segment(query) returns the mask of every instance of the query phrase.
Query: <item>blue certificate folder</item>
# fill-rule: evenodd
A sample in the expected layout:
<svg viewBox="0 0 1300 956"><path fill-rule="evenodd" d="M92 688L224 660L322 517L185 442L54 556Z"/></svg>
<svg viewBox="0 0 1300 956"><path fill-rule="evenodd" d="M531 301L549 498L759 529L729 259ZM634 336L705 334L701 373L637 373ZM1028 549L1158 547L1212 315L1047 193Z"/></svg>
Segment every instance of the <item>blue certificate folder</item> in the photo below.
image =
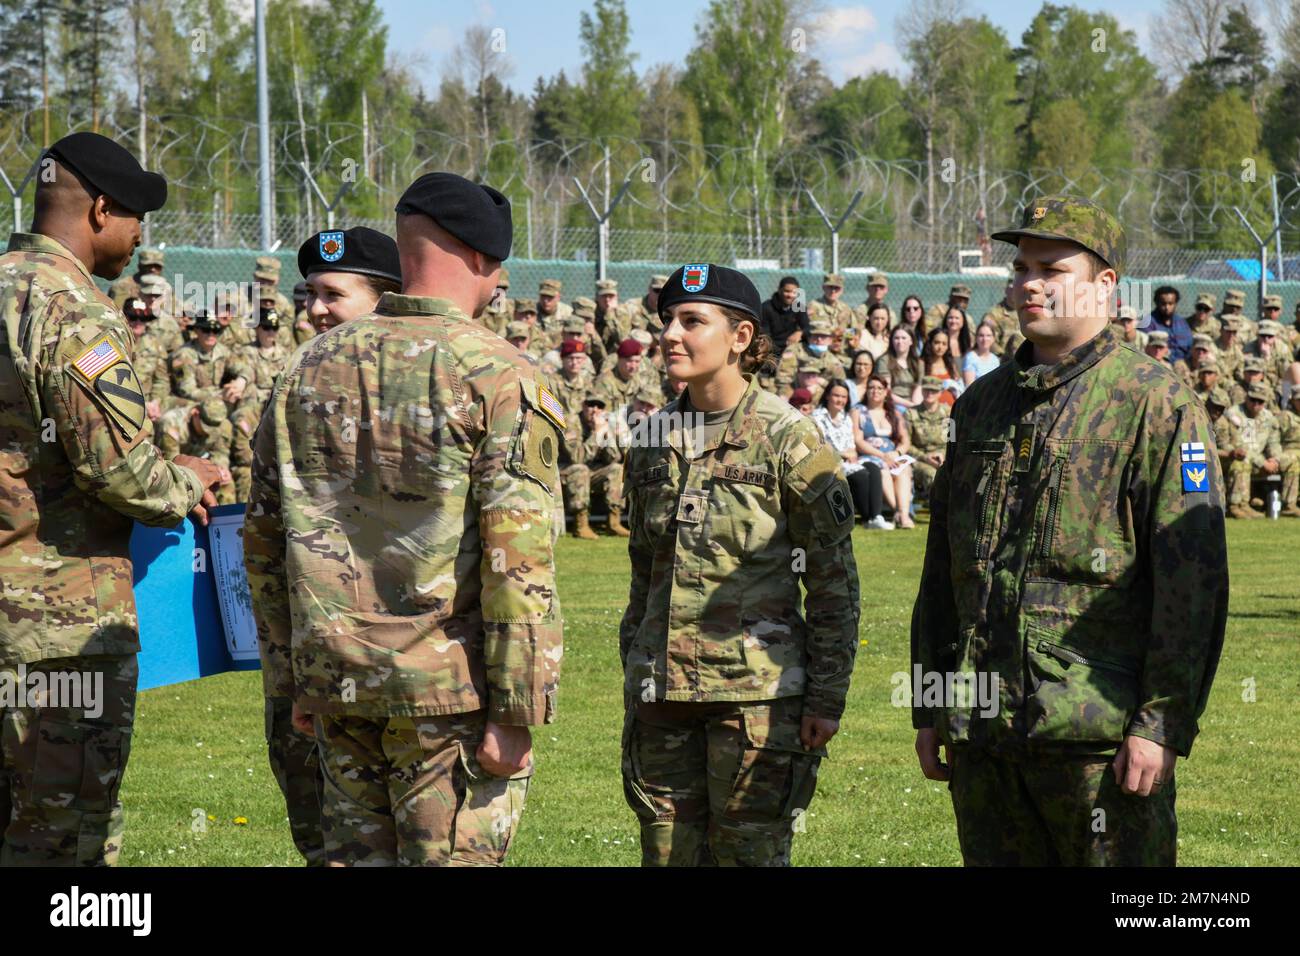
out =
<svg viewBox="0 0 1300 956"><path fill-rule="evenodd" d="M207 529L187 517L177 528L167 529L135 524L130 541L134 590L141 642L139 690L177 683L232 670L258 670L257 661L235 661L228 648L218 596L217 582ZM244 514L243 503L212 508L210 519L224 515ZM202 549L203 557L196 570L196 548Z"/></svg>

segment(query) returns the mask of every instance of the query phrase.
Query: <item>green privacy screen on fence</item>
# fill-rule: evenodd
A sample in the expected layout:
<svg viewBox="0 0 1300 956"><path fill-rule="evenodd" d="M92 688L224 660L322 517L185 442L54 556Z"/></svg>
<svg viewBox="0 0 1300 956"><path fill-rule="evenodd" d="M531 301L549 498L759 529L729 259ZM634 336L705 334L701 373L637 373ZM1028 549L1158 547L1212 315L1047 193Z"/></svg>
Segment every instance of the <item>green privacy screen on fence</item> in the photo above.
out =
<svg viewBox="0 0 1300 956"><path fill-rule="evenodd" d="M180 295L208 302L208 283L251 282L256 251L173 246L166 248L166 276ZM971 314L976 320L1001 298L1006 279L995 276L948 273L889 273L889 301L896 311L905 295L918 295L927 309L932 303L946 301L951 285L961 283L972 288ZM560 279L563 284L562 298L567 302L578 296L594 296L595 263L569 260L534 260L510 258L506 263L510 276L510 296L517 298L534 295L542 278ZM1188 278L1174 281L1182 296L1179 312L1190 312L1197 293L1211 292L1221 304L1224 291L1234 287L1246 295L1245 315L1257 316L1257 285L1250 281L1220 281ZM609 264L608 275L619 282L620 295L624 300L644 294L651 274L670 273L683 263L626 262ZM809 299L819 296L822 273L804 269L779 270L750 268L745 270L765 298L773 293L781 276L792 275L799 281ZM865 301L867 269L845 269L845 300L854 305ZM1284 303L1283 320L1289 324L1295 303L1300 299L1300 282L1272 282L1268 285L1269 294L1281 294ZM297 281L296 250L284 250L274 254L282 263L281 291L287 296ZM1166 280L1151 280L1143 285L1145 300L1149 302L1151 291ZM135 272L134 261L126 274Z"/></svg>

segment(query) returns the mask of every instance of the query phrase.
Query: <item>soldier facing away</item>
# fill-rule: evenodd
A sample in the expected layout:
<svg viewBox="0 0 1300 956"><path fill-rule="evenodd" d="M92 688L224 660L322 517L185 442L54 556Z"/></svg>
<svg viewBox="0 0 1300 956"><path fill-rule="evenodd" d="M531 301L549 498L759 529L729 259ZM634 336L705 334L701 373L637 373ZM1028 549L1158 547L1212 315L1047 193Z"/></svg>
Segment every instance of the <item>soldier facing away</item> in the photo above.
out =
<svg viewBox="0 0 1300 956"><path fill-rule="evenodd" d="M356 318L300 347L283 374L256 434L253 494L245 525L245 549L267 696L292 698L292 723L316 738L325 783L321 822L329 865L497 865L503 861L518 824L533 766L529 726L553 721L563 640L552 558L562 411L513 347L474 320L490 302L511 238L509 203L499 192L448 173L429 173L412 183L396 206L403 294L386 293L373 314Z"/></svg>
<svg viewBox="0 0 1300 956"><path fill-rule="evenodd" d="M154 526L173 527L189 512L204 524L219 470L209 462L183 456L167 462L153 443L145 398L132 364L132 336L117 309L92 281L92 275L113 279L121 273L139 242L141 219L166 201L166 182L161 175L145 172L127 150L99 134L83 132L64 137L49 148L41 162L54 175L38 177L31 233L14 232L0 261L0 515L4 546L0 566L0 670L16 684L16 670L102 679L98 714L72 700L0 702L0 865L114 865L120 852L123 821L119 790L130 750L137 682L139 644L129 551L132 518Z"/></svg>
<svg viewBox="0 0 1300 956"><path fill-rule="evenodd" d="M913 723L923 775L949 781L962 853L967 865L1171 865L1176 861L1175 761L1190 752L1218 662L1226 625L1228 588L1222 481L1206 409L1168 367L1123 344L1105 309L1124 266L1124 235L1118 223L1094 202L1066 197L1042 197L1027 206L1021 227L993 235L1017 245L1013 296L1026 340L1009 362L978 379L954 405L952 439L931 491L931 525L912 625ZM1051 300L1067 302L1064 313L1053 311ZM947 693L935 683L952 674ZM1078 294L1083 282L1095 295Z"/></svg>

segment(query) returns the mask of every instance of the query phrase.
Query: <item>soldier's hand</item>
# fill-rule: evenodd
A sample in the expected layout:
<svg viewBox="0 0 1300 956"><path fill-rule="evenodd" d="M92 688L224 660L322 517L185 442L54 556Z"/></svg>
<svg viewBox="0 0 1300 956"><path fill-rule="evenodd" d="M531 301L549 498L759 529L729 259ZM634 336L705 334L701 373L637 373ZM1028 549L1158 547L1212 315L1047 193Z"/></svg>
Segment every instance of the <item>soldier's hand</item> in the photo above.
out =
<svg viewBox="0 0 1300 956"><path fill-rule="evenodd" d="M312 716L300 710L298 705L295 701L292 706L291 717L291 724L296 731L310 738L315 738L314 728L314 724Z"/></svg>
<svg viewBox="0 0 1300 956"><path fill-rule="evenodd" d="M1244 460L1247 456L1247 451L1243 448L1235 448L1231 454L1233 459L1238 460Z"/></svg>
<svg viewBox="0 0 1300 956"><path fill-rule="evenodd" d="M217 502L212 490L221 482L221 468L210 460L188 455L177 455L171 461L194 472L198 477L205 490L200 500L189 513L200 525L206 526L208 522L208 509L216 507Z"/></svg>
<svg viewBox="0 0 1300 956"><path fill-rule="evenodd" d="M839 728L839 721L810 715L803 715L801 721L800 740L806 750L812 750L824 747L829 740L836 734Z"/></svg>
<svg viewBox="0 0 1300 956"><path fill-rule="evenodd" d="M1112 764L1116 782L1125 794L1134 794L1145 797L1149 796L1172 779L1177 755L1173 749L1135 735L1126 735Z"/></svg>
<svg viewBox="0 0 1300 956"><path fill-rule="evenodd" d="M1276 474L1279 470L1279 462L1273 458L1268 458L1264 464L1263 471L1267 474Z"/></svg>
<svg viewBox="0 0 1300 956"><path fill-rule="evenodd" d="M247 383L245 379L241 377L222 386L223 395L224 401L231 402L238 400L243 394Z"/></svg>
<svg viewBox="0 0 1300 956"><path fill-rule="evenodd" d="M496 777L508 777L525 769L532 761L531 734L527 726L500 725L488 720L485 730L484 738L476 753L479 764L488 773Z"/></svg>
<svg viewBox="0 0 1300 956"><path fill-rule="evenodd" d="M146 403L146 411L148 416L151 421L157 421L161 416L161 409L160 404L156 401L150 401Z"/></svg>
<svg viewBox="0 0 1300 956"><path fill-rule="evenodd" d="M915 747L924 777L931 780L946 781L950 779L950 764L940 760L940 747L942 742L937 730L930 728L922 728L917 731ZM947 745L943 745L945 756L951 759Z"/></svg>

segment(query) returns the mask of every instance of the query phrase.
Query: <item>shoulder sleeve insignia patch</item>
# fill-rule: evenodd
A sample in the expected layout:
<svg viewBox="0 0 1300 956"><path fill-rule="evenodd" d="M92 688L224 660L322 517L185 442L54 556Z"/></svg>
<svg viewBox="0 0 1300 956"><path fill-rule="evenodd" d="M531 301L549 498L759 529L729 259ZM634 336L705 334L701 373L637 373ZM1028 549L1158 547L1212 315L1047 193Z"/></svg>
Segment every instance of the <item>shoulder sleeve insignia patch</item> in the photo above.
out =
<svg viewBox="0 0 1300 956"><path fill-rule="evenodd" d="M564 407L545 385L538 385L538 407L562 433L565 429L564 418Z"/></svg>
<svg viewBox="0 0 1300 956"><path fill-rule="evenodd" d="M117 346L109 335L103 335L71 361L70 368L74 375L87 385L91 385L100 375L117 363L125 360L126 356Z"/></svg>

